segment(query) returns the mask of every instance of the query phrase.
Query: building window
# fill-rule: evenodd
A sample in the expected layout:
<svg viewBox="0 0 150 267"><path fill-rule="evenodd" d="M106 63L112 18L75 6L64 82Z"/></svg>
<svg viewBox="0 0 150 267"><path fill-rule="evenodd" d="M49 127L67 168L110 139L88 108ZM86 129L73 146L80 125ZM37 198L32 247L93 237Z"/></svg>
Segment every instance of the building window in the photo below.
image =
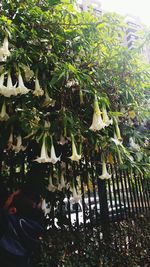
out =
<svg viewBox="0 0 150 267"><path fill-rule="evenodd" d="M136 42L132 41L128 43L128 47L129 49L133 49L135 47L134 44Z"/></svg>
<svg viewBox="0 0 150 267"><path fill-rule="evenodd" d="M133 41L137 39L138 39L138 37L132 34L127 37L127 41L133 40L131 41Z"/></svg>
<svg viewBox="0 0 150 267"><path fill-rule="evenodd" d="M132 28L128 28L126 31L126 34L134 33L138 30Z"/></svg>

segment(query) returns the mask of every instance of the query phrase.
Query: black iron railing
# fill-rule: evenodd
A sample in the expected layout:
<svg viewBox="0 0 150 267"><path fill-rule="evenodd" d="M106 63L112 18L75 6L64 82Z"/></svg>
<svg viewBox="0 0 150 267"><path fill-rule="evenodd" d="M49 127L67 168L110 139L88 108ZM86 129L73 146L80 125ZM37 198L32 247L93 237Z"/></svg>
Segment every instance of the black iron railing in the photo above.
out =
<svg viewBox="0 0 150 267"><path fill-rule="evenodd" d="M51 163L45 165L36 163L38 167L38 170L43 170L40 178L37 170L33 176L34 180L45 193L47 202L50 208L50 211L47 217L47 222L49 227L57 227L61 228L65 227L76 229L90 227L97 226L108 227L109 222L114 221L116 222L125 219L137 217L143 214L149 216L150 210L150 180L144 177L144 174L134 169L130 172L126 169L121 169L117 163L107 165L108 171L111 175L110 180L101 180L100 177L102 170L101 162L89 158L77 163L72 164L68 160L64 165L63 170L66 183L69 182L71 186L74 185L81 196L77 204L73 199L70 190L64 189L59 193L57 189L55 192L50 192L46 191L47 181L45 185L46 179L50 173L54 183L57 186L58 179L57 179L55 170L57 169L61 172L61 164L57 162L55 169ZM3 156L1 164L1 179L11 191L22 185L26 180L26 173L33 163L22 151L18 156L6 152Z"/></svg>
<svg viewBox="0 0 150 267"><path fill-rule="evenodd" d="M149 181L140 172L133 170L132 173L127 170L121 170L118 165L109 165L107 166L110 173L112 174L111 179L107 180L101 180L99 177L99 173L101 170L95 162L91 161L90 164L87 162L77 164L73 168L74 181L76 180L76 176L80 174L80 179L75 183L78 189L80 189L81 197L77 204L75 201L72 205L72 198L64 198L63 203L65 207L65 211L60 211L63 213L62 216L67 216L70 227L74 227L78 230L82 225L85 229L88 226L103 226L104 228L108 226L109 222L115 221L115 222L128 219L129 218L135 218L145 214L149 216L150 210L150 192ZM59 214L60 221L59 222L59 227L65 226L64 221L61 221L61 214ZM55 216L57 217L58 212L56 204L55 211ZM85 168L87 177L85 178Z"/></svg>

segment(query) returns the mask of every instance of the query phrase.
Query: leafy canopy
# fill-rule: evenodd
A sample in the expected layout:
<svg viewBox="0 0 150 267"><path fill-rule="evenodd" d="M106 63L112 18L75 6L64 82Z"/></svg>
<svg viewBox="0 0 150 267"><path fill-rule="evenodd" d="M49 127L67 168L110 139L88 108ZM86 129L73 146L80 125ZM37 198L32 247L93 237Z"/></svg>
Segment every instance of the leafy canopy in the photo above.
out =
<svg viewBox="0 0 150 267"><path fill-rule="evenodd" d="M148 157L149 145L144 142L150 137L144 122L149 115L147 102L146 98L150 83L150 76L149 67L140 60L134 51L129 51L124 44L124 30L126 26L122 18L115 14L106 13L101 17L96 17L92 11L86 12L79 12L70 1L48 0L43 1L33 0L22 1L2 0L0 23L0 42L2 47L4 38L8 36L10 54L6 60L1 61L0 72L5 74L4 85L7 86L7 73L11 74L13 85L18 84L18 76L20 72L25 85L30 91L26 94L19 94L6 97L1 93L0 100L0 108L5 103L9 119L0 121L0 141L1 151L8 151L8 139L12 132L15 143L19 134L23 139L24 145L28 147L35 139L38 146L26 161L32 162L36 157L46 135L46 146L49 152L53 141L57 154L62 154L62 160L67 161L71 153L71 135L76 143L78 152L87 157L92 153L103 153L108 163L112 155L120 159L124 166L142 166L147 172L149 164ZM100 109L106 107L109 117L113 119L113 124L94 132L89 129L92 122L95 95ZM112 140L116 127L115 121L119 123L122 140L118 146ZM39 96L34 95L35 81L36 76L44 93ZM139 144L140 148L137 152L129 146L129 141L132 136L135 143ZM58 144L64 142L67 148L63 150ZM24 152L28 157L28 149Z"/></svg>

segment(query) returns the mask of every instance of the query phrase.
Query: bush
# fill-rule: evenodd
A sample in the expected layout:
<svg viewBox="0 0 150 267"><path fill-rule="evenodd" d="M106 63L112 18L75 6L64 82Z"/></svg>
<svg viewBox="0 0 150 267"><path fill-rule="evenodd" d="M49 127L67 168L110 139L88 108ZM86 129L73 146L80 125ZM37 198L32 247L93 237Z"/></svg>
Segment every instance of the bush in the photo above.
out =
<svg viewBox="0 0 150 267"><path fill-rule="evenodd" d="M122 267L126 266L131 267L146 267L150 266L150 257L149 255L150 239L149 235L150 225L148 218L141 217L135 220L124 221L112 224L111 223L109 227L109 231L103 236L101 228L99 227L92 229L86 229L79 231L67 231L63 230L52 229L43 237L42 241L41 250L38 257L34 257L32 267L79 267L114 267Z"/></svg>

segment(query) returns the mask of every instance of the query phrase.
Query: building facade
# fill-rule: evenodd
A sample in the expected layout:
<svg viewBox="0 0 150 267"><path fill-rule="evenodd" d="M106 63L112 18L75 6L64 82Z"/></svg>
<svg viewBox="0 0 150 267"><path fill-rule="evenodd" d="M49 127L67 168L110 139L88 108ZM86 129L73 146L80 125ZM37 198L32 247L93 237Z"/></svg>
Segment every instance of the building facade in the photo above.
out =
<svg viewBox="0 0 150 267"><path fill-rule="evenodd" d="M96 14L97 15L101 15L102 13L101 2L98 0L91 0L93 1L89 0L77 0L78 5L79 5L81 10L84 11L88 10L91 6Z"/></svg>
<svg viewBox="0 0 150 267"><path fill-rule="evenodd" d="M127 28L125 32L125 37L126 43L130 51L131 50L134 48L135 48L135 43L138 38L138 33L141 29L142 31L142 26L139 20L137 19L139 18L130 17L132 16L129 16L125 17L125 23L127 24Z"/></svg>
<svg viewBox="0 0 150 267"><path fill-rule="evenodd" d="M141 22L139 18L137 17L130 16L126 16L125 18L125 22L127 26L127 27L125 30L125 40L124 45L127 45L128 49L130 50L134 49L136 45L136 41L138 40L139 36L139 31L144 30L144 27ZM99 0L77 0L77 4L79 8L81 11L85 11L92 7L95 14L96 15L102 15L102 12L104 12L102 8L101 1ZM144 61L145 61L150 64L150 45L146 44L144 44L141 48L140 52L143 57Z"/></svg>
<svg viewBox="0 0 150 267"><path fill-rule="evenodd" d="M127 27L125 33L125 42L128 47L129 50L131 50L135 48L136 42L138 40L139 36L139 31L144 31L144 27L138 17L128 16L125 17L125 22L127 25ZM141 46L140 52L143 57L144 60L148 63L150 63L150 49L149 45L145 43L142 47Z"/></svg>

